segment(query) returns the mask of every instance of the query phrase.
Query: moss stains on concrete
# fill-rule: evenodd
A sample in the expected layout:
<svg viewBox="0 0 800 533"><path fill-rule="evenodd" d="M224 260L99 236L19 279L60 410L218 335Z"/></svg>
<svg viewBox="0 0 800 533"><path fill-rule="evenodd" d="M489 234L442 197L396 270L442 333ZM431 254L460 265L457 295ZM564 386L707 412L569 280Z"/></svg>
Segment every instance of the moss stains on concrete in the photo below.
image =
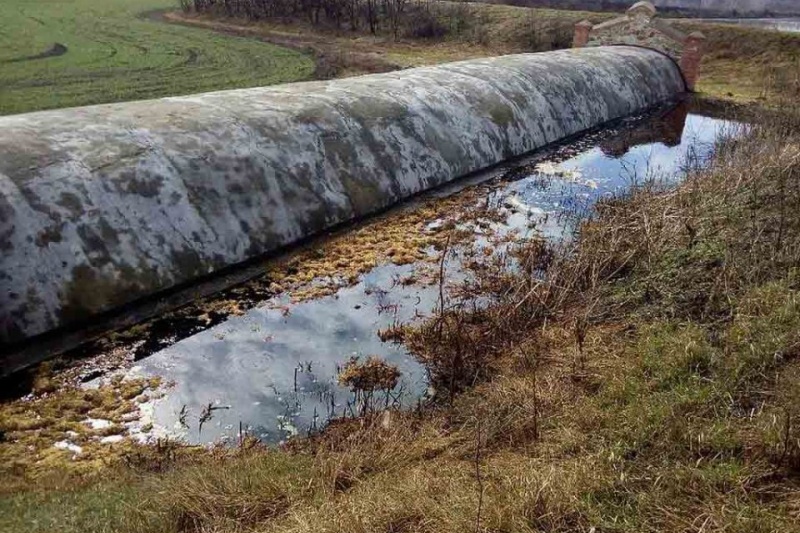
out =
<svg viewBox="0 0 800 533"><path fill-rule="evenodd" d="M612 119L622 117L675 97L685 86L673 61L655 51L626 47L610 47L490 58L349 79L240 90L12 116L0 118L0 153L19 154L0 165L0 248L5 249L0 280L0 342L16 341L62 326L292 243L355 217L368 214L415 194Z"/></svg>

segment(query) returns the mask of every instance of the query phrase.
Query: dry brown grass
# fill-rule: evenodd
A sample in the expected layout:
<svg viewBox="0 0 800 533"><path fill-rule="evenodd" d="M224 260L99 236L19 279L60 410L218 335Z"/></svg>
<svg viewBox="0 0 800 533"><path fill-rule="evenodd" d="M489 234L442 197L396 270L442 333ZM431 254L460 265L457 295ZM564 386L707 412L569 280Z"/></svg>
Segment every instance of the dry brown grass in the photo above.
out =
<svg viewBox="0 0 800 533"><path fill-rule="evenodd" d="M329 507L292 516L287 531L456 531L476 528L481 493L484 504L479 526L482 531L570 531L574 530L677 531L703 527L708 531L797 531L798 473L797 393L784 389L797 371L797 328L800 324L797 278L799 221L790 206L799 201L800 159L796 121L756 130L748 140L723 144L713 170L693 175L681 189L663 194L644 188L628 199L605 203L596 220L586 225L576 246L547 259L548 284L521 274L493 276L476 294L486 298L490 286L497 305L471 312L469 305L453 306L421 329L405 333L427 362L439 361L440 385L483 383L451 398L452 404L417 424L450 439L443 451L418 463L404 454L405 446L393 448L390 457L401 459L402 469L385 468L361 481ZM482 482L475 473L476 450L483 450ZM543 255L538 244L529 259Z"/></svg>
<svg viewBox="0 0 800 533"><path fill-rule="evenodd" d="M763 29L747 28L731 25L680 22L676 24L686 31L701 31L708 37L708 50L702 64L698 90L711 96L741 102L765 102L771 104L796 101L800 96L800 35Z"/></svg>

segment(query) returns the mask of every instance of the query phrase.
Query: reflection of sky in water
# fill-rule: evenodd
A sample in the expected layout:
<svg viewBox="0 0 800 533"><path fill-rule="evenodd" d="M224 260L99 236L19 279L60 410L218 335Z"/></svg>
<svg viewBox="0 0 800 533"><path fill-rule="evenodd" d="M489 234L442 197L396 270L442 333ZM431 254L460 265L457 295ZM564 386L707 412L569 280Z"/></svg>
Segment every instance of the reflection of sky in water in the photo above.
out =
<svg viewBox="0 0 800 533"><path fill-rule="evenodd" d="M703 156L708 157L718 133L719 120L695 115L687 116L681 144L674 146L668 146L660 142L650 143L632 147L623 156L616 158L607 156L600 147L596 147L559 165L564 170L579 170L585 180L596 180L602 190L606 192L621 188L629 188L632 183L641 183L644 179L655 178L672 178L691 157Z"/></svg>
<svg viewBox="0 0 800 533"><path fill-rule="evenodd" d="M511 223L522 228L522 218L536 220L538 231L549 237L558 237L571 230L579 218L586 213L598 199L624 194L634 185L652 182L667 184L680 178L687 166L696 168L706 163L713 150L713 144L718 135L730 130L731 123L717 119L689 114L682 129L679 143L677 137L627 146L653 135L636 135L640 131L648 132L639 128L631 132L622 131L614 138L600 140L599 144L558 164L541 163L527 178L513 182L507 189L512 205L525 206ZM618 157L607 152L622 152Z"/></svg>
<svg viewBox="0 0 800 533"><path fill-rule="evenodd" d="M380 340L376 333L396 321L411 321L416 311L427 314L435 303L436 295L426 287L400 285L397 280L411 272L412 267L391 265L377 268L364 276L358 285L341 290L335 295L291 306L288 315L281 308L261 307L188 338L140 362L139 371L163 376L176 382L166 398L155 403L155 421L168 426L168 430L181 433L190 441L210 441L225 435L232 438L238 434L240 422L254 426L250 432L272 442L284 439L295 427L306 428L324 421L332 414L340 415L348 409L349 392L336 384L337 366L353 355L378 355L399 367L403 375L401 385L405 392L400 397L407 402L414 402L426 388L424 372L402 348ZM213 416L199 434L198 421L204 406L214 403ZM184 404L188 409L187 429L175 423Z"/></svg>
<svg viewBox="0 0 800 533"><path fill-rule="evenodd" d="M437 301L438 287L399 284L397 280L413 271L413 267L388 265L373 269L358 285L341 290L335 295L286 307L288 314L273 306L256 308L183 340L141 361L136 373L161 376L174 385L165 397L154 402L154 422L169 433L182 435L190 442L208 442L223 438L236 439L241 422L251 433L271 442L278 442L297 430L304 431L348 410L349 392L336 385L337 367L352 355L379 355L399 367L403 374L401 397L408 406L426 391L424 370L400 347L380 341L376 332L397 320L404 322L429 313ZM503 184L497 193L511 212L508 227L524 229L530 219L537 220L538 231L555 238L570 229L575 213L585 212L599 198L620 193L647 177L674 176L689 156L706 157L723 122L690 114L682 130L685 112L676 119L646 123L646 127L618 128L618 133L600 138L599 143L564 161L541 165L547 172L533 172L519 180ZM209 402L215 408L199 433L199 419ZM184 405L186 428L178 422ZM662 134L666 143L656 141Z"/></svg>

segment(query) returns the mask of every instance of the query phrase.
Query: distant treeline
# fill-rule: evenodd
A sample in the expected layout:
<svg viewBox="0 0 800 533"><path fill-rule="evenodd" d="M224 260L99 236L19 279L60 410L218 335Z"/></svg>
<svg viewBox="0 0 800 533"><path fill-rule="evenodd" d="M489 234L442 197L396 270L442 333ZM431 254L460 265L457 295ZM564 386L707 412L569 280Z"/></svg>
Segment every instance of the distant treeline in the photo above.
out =
<svg viewBox="0 0 800 533"><path fill-rule="evenodd" d="M303 20L315 26L350 31L389 34L395 37L430 38L452 37L478 44L488 44L491 24L487 20L486 10L479 5L465 1L459 2L441 2L434 0L179 0L184 11L221 16L242 18L254 21L265 20L284 22ZM573 30L571 23L555 24L551 21L540 20L532 12L529 20L519 21L513 30L524 33L512 37L528 51L541 51L570 46Z"/></svg>
<svg viewBox="0 0 800 533"><path fill-rule="evenodd" d="M623 11L632 5L635 0L484 0L488 3L502 4L531 7L542 7L573 10L606 11Z"/></svg>
<svg viewBox="0 0 800 533"><path fill-rule="evenodd" d="M355 31L366 30L373 34L387 31L397 36L402 32L409 32L418 37L433 37L445 35L449 30L440 19L440 7L431 1L422 2L406 0L180 0L183 10L189 12L207 13L230 17L239 17L251 20L292 20L303 19L313 25L321 25ZM466 4L462 14L467 16ZM457 10L458 5L451 10Z"/></svg>

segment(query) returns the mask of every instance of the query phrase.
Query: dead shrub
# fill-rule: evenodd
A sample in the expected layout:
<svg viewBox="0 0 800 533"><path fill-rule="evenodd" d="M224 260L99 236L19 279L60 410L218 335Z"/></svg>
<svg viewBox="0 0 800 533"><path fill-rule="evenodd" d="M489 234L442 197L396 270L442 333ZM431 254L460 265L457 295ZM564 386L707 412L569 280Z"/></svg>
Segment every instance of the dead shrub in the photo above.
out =
<svg viewBox="0 0 800 533"><path fill-rule="evenodd" d="M339 372L338 380L341 385L349 387L354 394L360 417L377 407L374 401L374 395L376 391L383 391L385 395L384 407L389 407L389 394L398 384L401 374L398 368L372 355L362 362L356 357L351 357Z"/></svg>

